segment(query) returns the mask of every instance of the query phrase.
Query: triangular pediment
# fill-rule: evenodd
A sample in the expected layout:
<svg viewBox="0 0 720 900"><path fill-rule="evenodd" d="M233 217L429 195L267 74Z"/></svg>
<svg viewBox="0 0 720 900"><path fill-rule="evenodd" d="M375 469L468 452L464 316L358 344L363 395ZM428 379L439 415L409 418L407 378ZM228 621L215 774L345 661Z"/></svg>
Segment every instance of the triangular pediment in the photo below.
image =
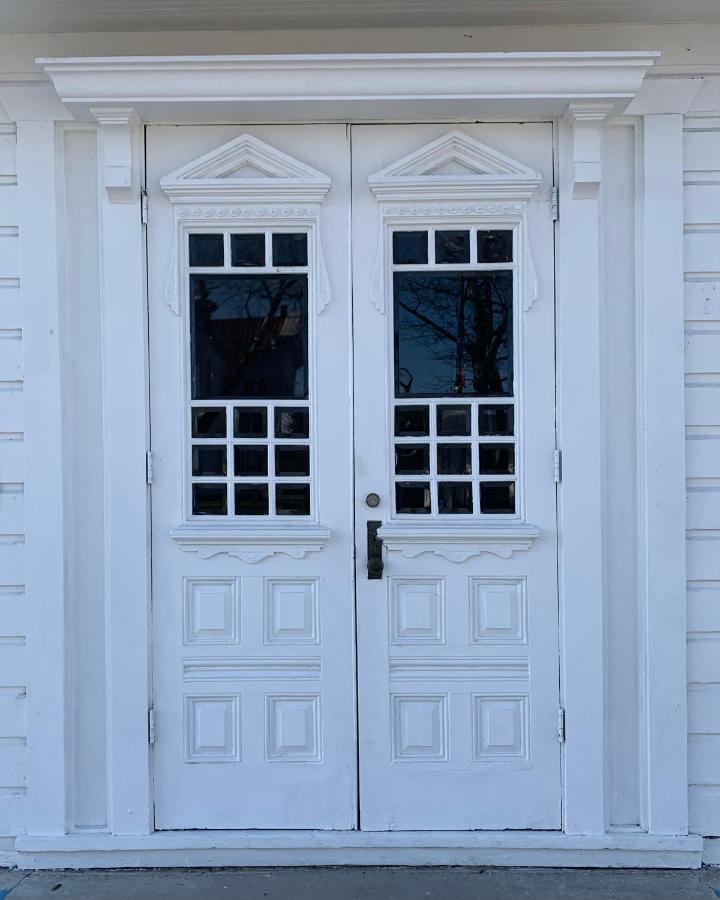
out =
<svg viewBox="0 0 720 900"><path fill-rule="evenodd" d="M312 167L249 134L243 134L161 178L161 189L172 200L201 200L203 193L217 202L226 196L229 202L270 199L280 202L284 200L296 202L321 202L331 187L330 178Z"/></svg>
<svg viewBox="0 0 720 900"><path fill-rule="evenodd" d="M459 131L452 131L386 167L369 178L370 188L379 196L389 199L420 199L427 193L439 199L444 191L453 197L464 190L474 196L486 193L499 194L504 192L513 197L530 196L541 179L539 174L524 164Z"/></svg>

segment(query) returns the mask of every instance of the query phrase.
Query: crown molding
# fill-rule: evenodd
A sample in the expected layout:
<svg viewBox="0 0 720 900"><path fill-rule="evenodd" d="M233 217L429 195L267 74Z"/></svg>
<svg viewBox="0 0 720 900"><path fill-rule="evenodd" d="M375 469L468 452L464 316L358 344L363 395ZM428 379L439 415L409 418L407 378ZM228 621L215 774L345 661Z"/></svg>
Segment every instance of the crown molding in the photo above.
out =
<svg viewBox="0 0 720 900"><path fill-rule="evenodd" d="M658 52L604 52L421 53L373 54L292 54L276 55L38 58L64 104L76 118L91 119L91 106L133 106L144 121L159 122L278 119L291 120L381 120L388 115L499 116L559 116L572 101L609 102L619 114L636 94L648 69L654 64Z"/></svg>

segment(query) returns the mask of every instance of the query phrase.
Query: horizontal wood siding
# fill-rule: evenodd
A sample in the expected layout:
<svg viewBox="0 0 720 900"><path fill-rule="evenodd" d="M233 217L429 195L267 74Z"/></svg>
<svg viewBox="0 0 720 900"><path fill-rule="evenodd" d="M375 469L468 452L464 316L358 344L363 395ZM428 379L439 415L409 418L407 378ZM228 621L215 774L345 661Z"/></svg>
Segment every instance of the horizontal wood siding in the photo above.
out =
<svg viewBox="0 0 720 900"><path fill-rule="evenodd" d="M720 118L687 118L685 122L685 333L687 524L687 619L689 744L688 749L690 830L708 836L720 836Z"/></svg>

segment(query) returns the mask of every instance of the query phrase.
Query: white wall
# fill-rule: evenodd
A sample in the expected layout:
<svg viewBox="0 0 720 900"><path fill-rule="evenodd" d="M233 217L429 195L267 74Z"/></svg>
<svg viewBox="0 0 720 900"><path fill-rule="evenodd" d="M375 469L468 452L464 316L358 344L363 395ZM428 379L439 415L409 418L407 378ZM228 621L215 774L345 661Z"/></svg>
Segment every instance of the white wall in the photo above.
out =
<svg viewBox="0 0 720 900"><path fill-rule="evenodd" d="M688 679L690 828L705 835L720 835L720 117L688 117L685 121L685 306L687 466Z"/></svg>

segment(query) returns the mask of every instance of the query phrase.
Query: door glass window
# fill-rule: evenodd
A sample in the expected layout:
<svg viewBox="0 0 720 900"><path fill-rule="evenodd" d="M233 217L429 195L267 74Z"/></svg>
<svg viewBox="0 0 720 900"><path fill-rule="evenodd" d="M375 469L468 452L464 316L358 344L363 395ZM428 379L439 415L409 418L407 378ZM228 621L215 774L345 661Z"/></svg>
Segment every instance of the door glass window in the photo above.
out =
<svg viewBox="0 0 720 900"><path fill-rule="evenodd" d="M394 356L394 443L395 511L397 515L515 515L515 485L514 308L514 230L470 228L394 230L392 237L393 330Z"/></svg>
<svg viewBox="0 0 720 900"><path fill-rule="evenodd" d="M188 239L190 394L190 453L191 513L195 516L261 517L311 516L311 426L308 318L308 234L270 230L265 232L223 232L190 234Z"/></svg>

